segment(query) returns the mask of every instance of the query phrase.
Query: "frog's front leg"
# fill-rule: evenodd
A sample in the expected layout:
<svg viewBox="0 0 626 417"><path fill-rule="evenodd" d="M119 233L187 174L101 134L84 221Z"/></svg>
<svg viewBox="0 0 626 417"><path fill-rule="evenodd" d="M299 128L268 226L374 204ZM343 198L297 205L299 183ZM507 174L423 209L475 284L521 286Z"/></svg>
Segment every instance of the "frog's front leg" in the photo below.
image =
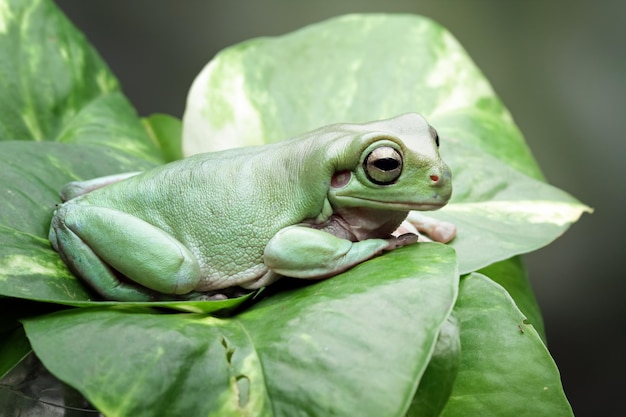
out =
<svg viewBox="0 0 626 417"><path fill-rule="evenodd" d="M49 238L53 247L76 274L86 281L105 298L122 301L142 301L154 299L155 292L166 294L185 294L191 292L200 280L200 268L194 255L180 242L164 231L136 217L114 209L70 203L62 205L57 209L52 220ZM119 274L141 285L136 286L120 278Z"/></svg>
<svg viewBox="0 0 626 417"><path fill-rule="evenodd" d="M316 279L326 278L340 273L358 264L387 251L416 242L418 235L408 234L387 239L369 239L355 242L337 237L327 232L302 225L293 225L280 230L268 243L264 251L264 261L268 268L281 275L295 278Z"/></svg>

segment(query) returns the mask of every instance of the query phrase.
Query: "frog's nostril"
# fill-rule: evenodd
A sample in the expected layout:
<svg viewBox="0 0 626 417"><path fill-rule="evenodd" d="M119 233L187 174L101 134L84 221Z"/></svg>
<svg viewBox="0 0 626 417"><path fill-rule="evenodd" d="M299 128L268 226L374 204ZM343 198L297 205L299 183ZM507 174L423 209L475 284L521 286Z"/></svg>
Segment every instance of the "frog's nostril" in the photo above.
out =
<svg viewBox="0 0 626 417"><path fill-rule="evenodd" d="M445 166L438 166L436 167L431 167L428 173L429 178L431 182L431 185L436 186L444 186L448 183L450 178L450 174L449 169Z"/></svg>

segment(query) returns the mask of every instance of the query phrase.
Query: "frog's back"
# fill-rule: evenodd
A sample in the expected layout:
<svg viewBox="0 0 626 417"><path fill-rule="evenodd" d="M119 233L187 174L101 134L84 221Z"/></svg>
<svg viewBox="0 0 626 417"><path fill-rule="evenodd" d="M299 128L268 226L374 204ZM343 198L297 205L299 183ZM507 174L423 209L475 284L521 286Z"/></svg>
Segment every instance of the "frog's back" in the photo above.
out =
<svg viewBox="0 0 626 417"><path fill-rule="evenodd" d="M204 277L202 291L226 287L253 280L266 272L262 256L266 244L278 230L318 215L323 205L328 184L323 179L326 175L304 186L303 176L313 177L317 175L299 162L297 156L268 147L257 147L197 155L146 172L87 194L83 199L88 204L117 209L140 218L167 232L190 249L198 259Z"/></svg>

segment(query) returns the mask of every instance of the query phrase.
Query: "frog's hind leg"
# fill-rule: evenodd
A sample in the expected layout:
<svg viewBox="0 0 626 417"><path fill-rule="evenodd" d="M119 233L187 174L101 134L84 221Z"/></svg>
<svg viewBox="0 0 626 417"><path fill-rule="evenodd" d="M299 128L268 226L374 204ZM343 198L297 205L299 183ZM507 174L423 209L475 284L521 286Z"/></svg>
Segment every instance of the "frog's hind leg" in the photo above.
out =
<svg viewBox="0 0 626 417"><path fill-rule="evenodd" d="M132 172L100 177L83 181L72 181L64 186L59 193L62 201L65 202L69 200L92 191L103 187L126 179L141 173L140 171L138 172Z"/></svg>
<svg viewBox="0 0 626 417"><path fill-rule="evenodd" d="M196 287L201 275L198 263L194 255L180 242L164 231L138 218L117 210L99 207L78 205L69 203L58 208L53 218L49 236L52 245L59 253L71 270L107 299L123 301L145 301L157 298L163 299L162 294L185 294L190 292ZM119 274L124 276L121 280Z"/></svg>

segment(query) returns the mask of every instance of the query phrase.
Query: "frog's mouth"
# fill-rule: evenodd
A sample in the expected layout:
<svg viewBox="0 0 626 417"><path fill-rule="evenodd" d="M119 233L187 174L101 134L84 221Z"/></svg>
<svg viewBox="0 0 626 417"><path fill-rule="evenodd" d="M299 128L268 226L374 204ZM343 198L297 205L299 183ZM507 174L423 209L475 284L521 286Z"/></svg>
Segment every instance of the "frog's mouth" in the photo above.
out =
<svg viewBox="0 0 626 417"><path fill-rule="evenodd" d="M437 182L420 186L398 186L394 185L377 187L364 186L360 181L350 181L342 187L331 187L328 191L328 199L334 207L358 207L371 208L379 210L408 211L416 210L421 211L427 211L438 210L447 204L452 195L452 187L450 181L443 181L437 177Z"/></svg>

